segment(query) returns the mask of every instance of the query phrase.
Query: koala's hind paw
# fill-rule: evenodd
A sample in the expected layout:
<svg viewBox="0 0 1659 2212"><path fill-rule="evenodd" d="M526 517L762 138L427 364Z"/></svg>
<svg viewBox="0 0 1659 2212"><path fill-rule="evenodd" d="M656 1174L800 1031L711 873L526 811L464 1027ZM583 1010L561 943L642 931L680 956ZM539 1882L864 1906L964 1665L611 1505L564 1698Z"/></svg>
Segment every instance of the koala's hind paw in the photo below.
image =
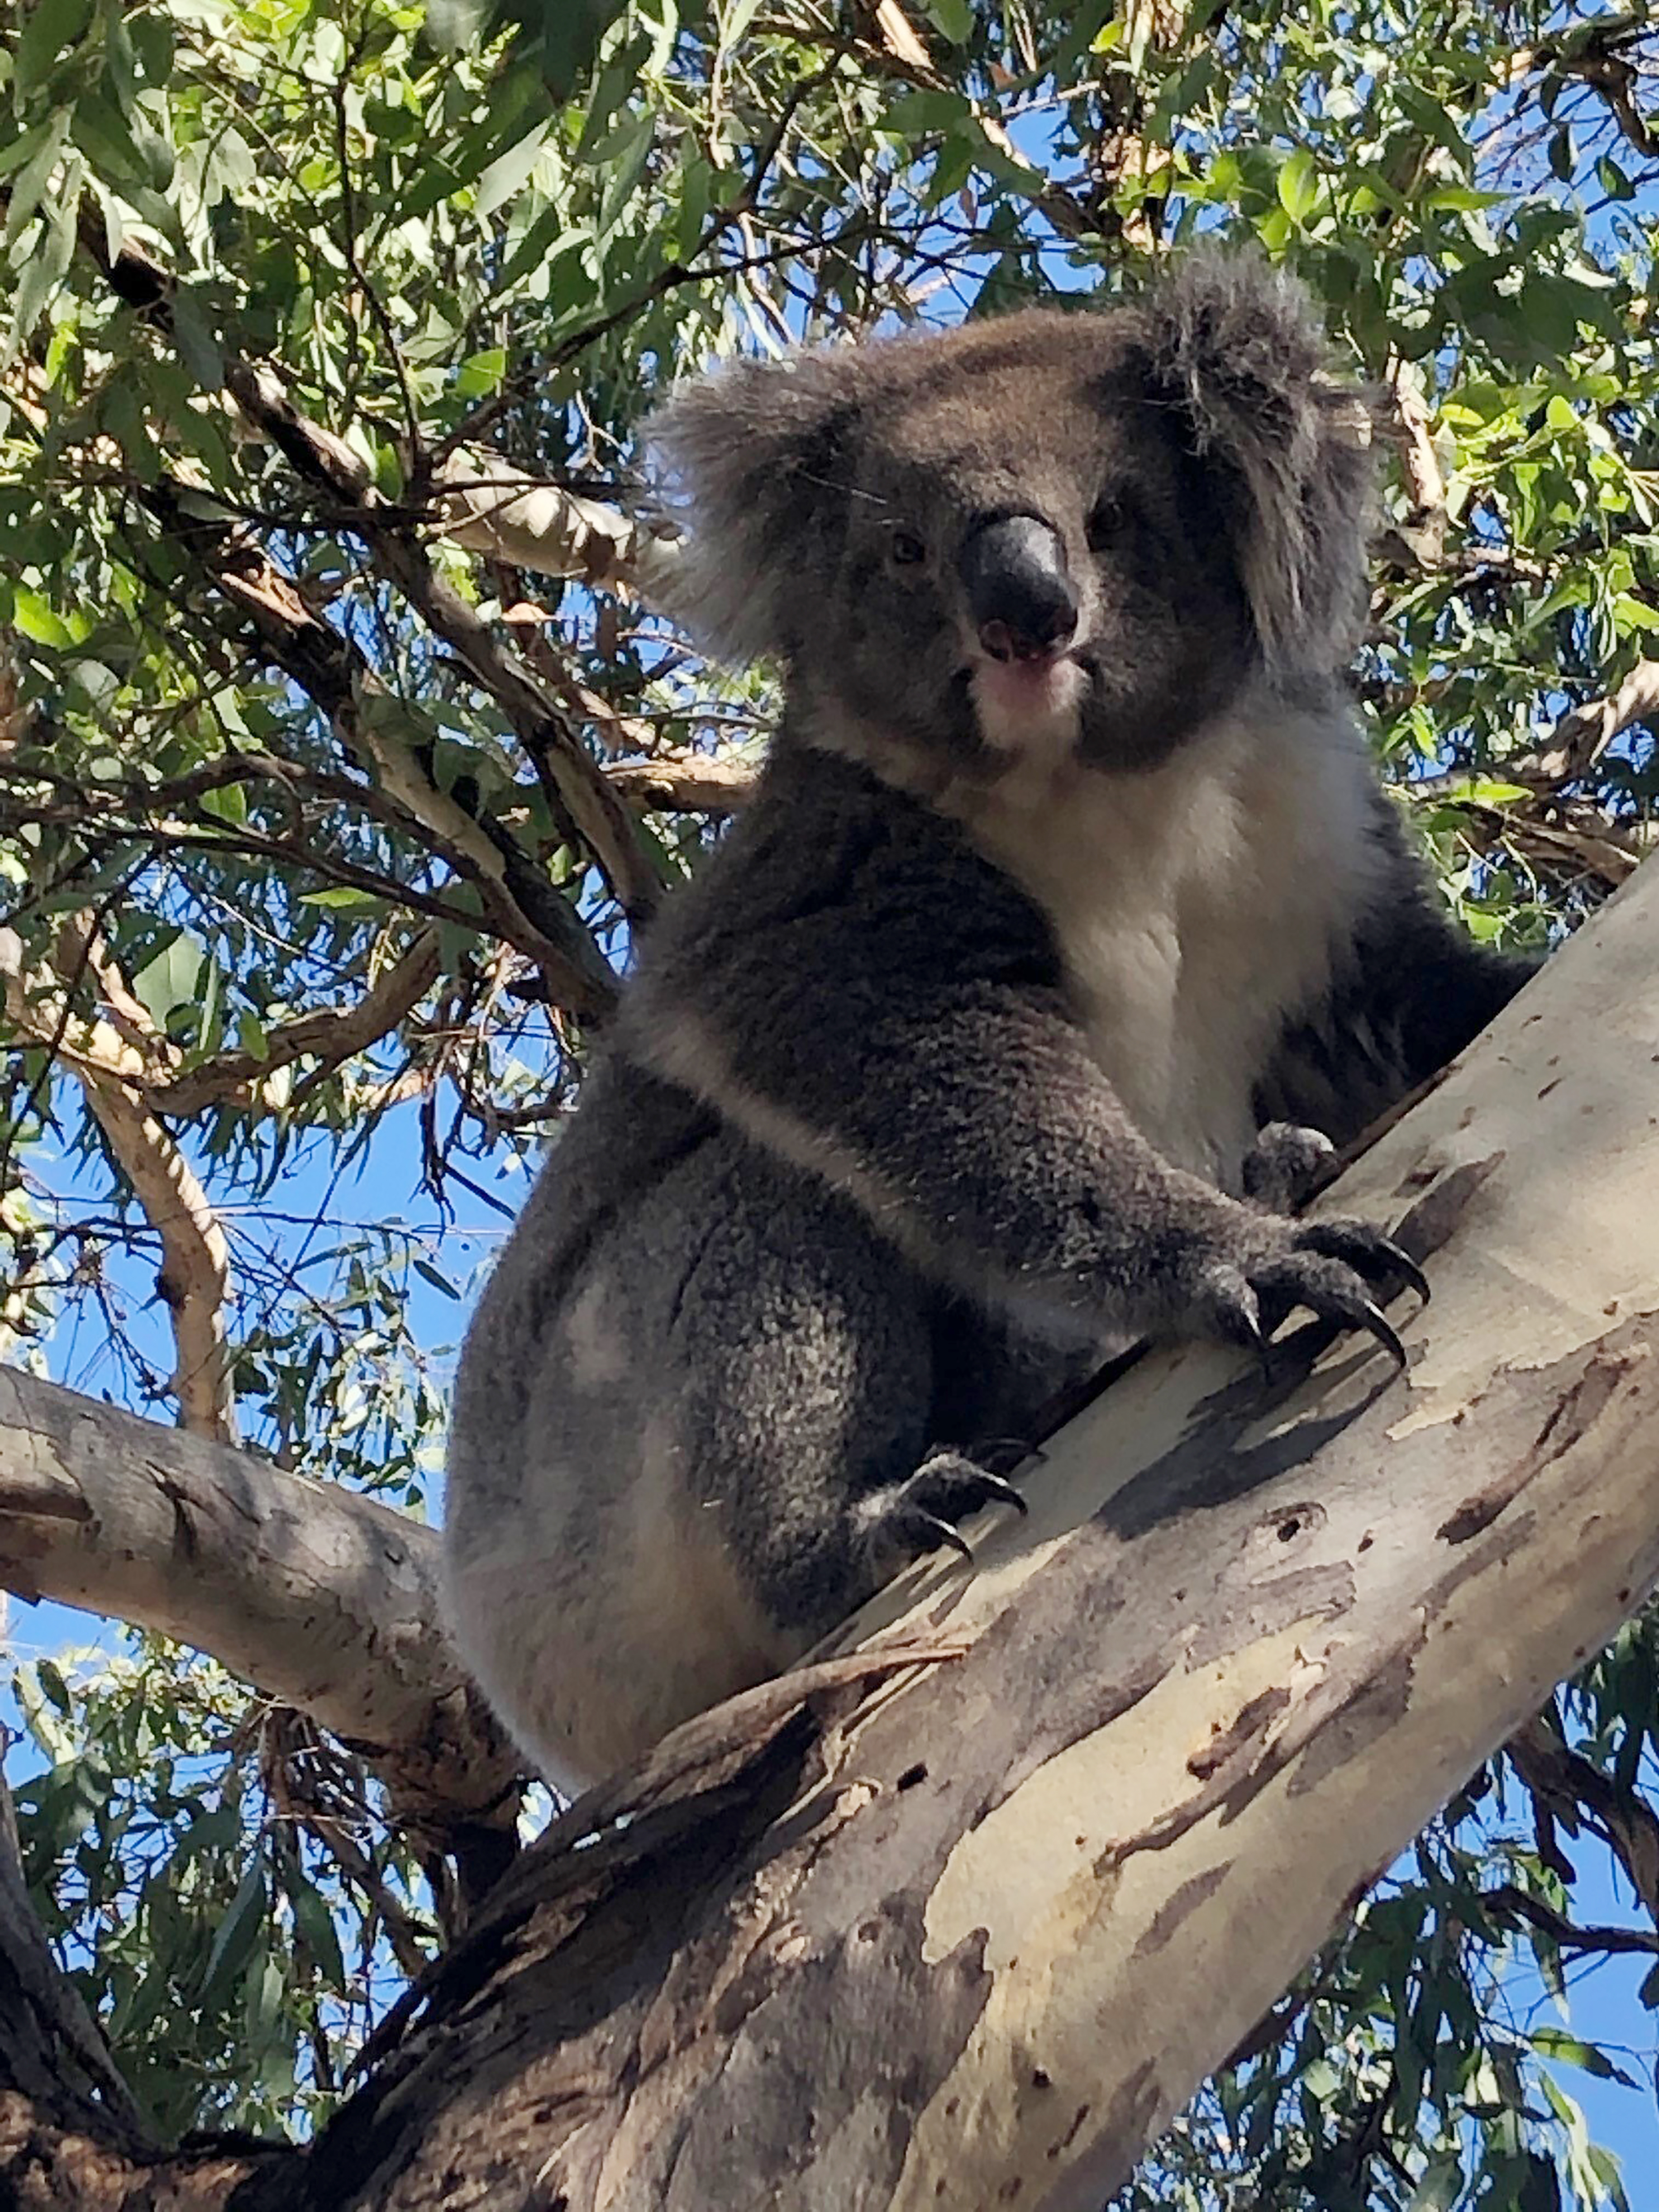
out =
<svg viewBox="0 0 1659 2212"><path fill-rule="evenodd" d="M1341 1218L1328 1221L1262 1224L1275 1234L1261 1247L1216 1255L1203 1271L1200 1302L1216 1334L1255 1347L1266 1363L1268 1337L1292 1309L1300 1305L1337 1328L1364 1329L1383 1346L1401 1369L1407 1365L1406 1348L1371 1291L1374 1282L1390 1296L1403 1281L1426 1301L1430 1286L1416 1262L1380 1230L1360 1219Z"/></svg>
<svg viewBox="0 0 1659 2212"><path fill-rule="evenodd" d="M1023 1514L1029 1509L1019 1492L1005 1476L957 1451L945 1449L932 1451L908 1478L860 1502L866 1551L884 1580L915 1559L945 1547L971 1561L972 1552L957 1524L974 1512L995 1503L1009 1505Z"/></svg>

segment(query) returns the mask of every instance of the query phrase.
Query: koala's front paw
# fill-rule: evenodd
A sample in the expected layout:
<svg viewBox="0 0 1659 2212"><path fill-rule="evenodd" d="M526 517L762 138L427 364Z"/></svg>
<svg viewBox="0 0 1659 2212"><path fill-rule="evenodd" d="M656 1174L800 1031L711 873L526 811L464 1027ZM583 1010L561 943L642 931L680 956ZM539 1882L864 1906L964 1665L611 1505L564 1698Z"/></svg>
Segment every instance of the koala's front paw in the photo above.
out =
<svg viewBox="0 0 1659 2212"><path fill-rule="evenodd" d="M1242 1187L1248 1198L1277 1214L1297 1214L1313 1191L1323 1170L1335 1157L1335 1148L1329 1139L1316 1128L1287 1121L1276 1121L1263 1126L1242 1164Z"/></svg>
<svg viewBox="0 0 1659 2212"><path fill-rule="evenodd" d="M1300 1305L1340 1328L1367 1330L1405 1367L1405 1347L1372 1293L1376 1285L1387 1297L1405 1283L1426 1302L1430 1286L1414 1260L1374 1224L1353 1218L1303 1223L1241 1208L1224 1230L1203 1241L1192 1261L1185 1290L1188 1329L1252 1346L1266 1359L1267 1340L1291 1308Z"/></svg>
<svg viewBox="0 0 1659 2212"><path fill-rule="evenodd" d="M1001 1474L952 1449L933 1449L910 1476L860 1502L866 1553L883 1580L914 1559L939 1547L949 1547L971 1560L972 1551L956 1524L986 1505L1000 1503L1024 1513L1029 1509L1018 1489Z"/></svg>

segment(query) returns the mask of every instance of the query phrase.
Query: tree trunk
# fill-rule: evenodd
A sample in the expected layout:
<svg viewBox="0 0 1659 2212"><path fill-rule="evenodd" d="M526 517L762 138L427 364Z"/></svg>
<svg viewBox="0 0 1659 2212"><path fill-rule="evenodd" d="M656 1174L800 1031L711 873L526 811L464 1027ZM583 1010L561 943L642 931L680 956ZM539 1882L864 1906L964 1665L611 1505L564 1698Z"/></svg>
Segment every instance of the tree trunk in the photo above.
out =
<svg viewBox="0 0 1659 2212"><path fill-rule="evenodd" d="M1386 1134L1326 1202L1394 1221L1433 1278L1433 1306L1395 1310L1412 1356L1403 1376L1372 1343L1304 1328L1279 1348L1271 1382L1225 1352L1194 1346L1149 1354L1066 1427L1029 1478L1030 1520L987 1522L973 1574L947 1559L915 1570L852 1626L841 1660L761 1689L676 1733L642 1768L572 1808L492 1897L482 1921L386 2023L366 2083L313 2148L242 2179L234 2211L410 2212L505 2205L614 2212L1099 2206L1205 2075L1234 2048L1378 1870L1658 1579L1659 1341L1659 872L1648 868L1566 947L1443 1085Z"/></svg>

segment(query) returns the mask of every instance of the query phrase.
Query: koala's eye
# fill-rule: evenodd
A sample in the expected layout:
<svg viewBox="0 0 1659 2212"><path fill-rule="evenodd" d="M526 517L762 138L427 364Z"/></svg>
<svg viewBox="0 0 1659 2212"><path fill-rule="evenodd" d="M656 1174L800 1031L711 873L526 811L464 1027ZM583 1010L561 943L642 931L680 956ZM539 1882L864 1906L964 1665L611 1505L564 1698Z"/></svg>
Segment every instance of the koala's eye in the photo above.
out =
<svg viewBox="0 0 1659 2212"><path fill-rule="evenodd" d="M1121 540L1128 528L1129 516L1126 502L1115 495L1102 494L1091 511L1086 527L1087 542L1091 550L1098 553Z"/></svg>
<svg viewBox="0 0 1659 2212"><path fill-rule="evenodd" d="M890 541L890 556L896 566L909 566L920 564L926 559L926 547L920 538L910 532L898 531L894 532Z"/></svg>

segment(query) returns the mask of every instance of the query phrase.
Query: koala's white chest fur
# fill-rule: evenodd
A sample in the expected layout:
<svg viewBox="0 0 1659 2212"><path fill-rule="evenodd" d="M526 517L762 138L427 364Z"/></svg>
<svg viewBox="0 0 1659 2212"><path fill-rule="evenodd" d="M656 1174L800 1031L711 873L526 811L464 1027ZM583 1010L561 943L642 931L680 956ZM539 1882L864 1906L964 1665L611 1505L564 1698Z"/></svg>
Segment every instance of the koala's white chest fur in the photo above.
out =
<svg viewBox="0 0 1659 2212"><path fill-rule="evenodd" d="M1233 1188L1255 1131L1251 1092L1287 1018L1316 1002L1329 981L1332 952L1371 895L1364 823L1369 791L1358 737L1340 714L1314 714L1265 698L1212 726L1158 768L1140 775L1107 774L1050 760L1015 771L959 809L963 823L986 855L1007 870L1050 915L1095 1054L1138 1127L1168 1159Z"/></svg>

